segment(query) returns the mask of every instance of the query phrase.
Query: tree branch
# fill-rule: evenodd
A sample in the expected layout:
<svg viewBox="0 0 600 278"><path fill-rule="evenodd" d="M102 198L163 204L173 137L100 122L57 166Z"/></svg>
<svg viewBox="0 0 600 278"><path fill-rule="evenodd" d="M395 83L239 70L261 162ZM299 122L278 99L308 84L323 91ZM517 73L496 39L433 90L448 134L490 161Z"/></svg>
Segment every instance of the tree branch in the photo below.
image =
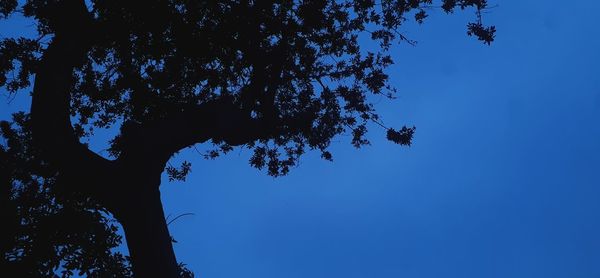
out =
<svg viewBox="0 0 600 278"><path fill-rule="evenodd" d="M70 92L74 83L73 69L83 62L91 45L90 22L91 18L86 9L83 1L63 1L61 6L56 8L61 10L62 19L58 20L55 25L55 36L44 53L36 73L31 107L32 131L34 142L40 149L47 160L60 169L62 178L70 181L64 183L68 191L79 191L94 192L99 191L100 181L91 177L101 176L110 166L110 162L88 149L85 145L80 143L75 133L70 120Z"/></svg>
<svg viewBox="0 0 600 278"><path fill-rule="evenodd" d="M162 169L170 157L179 150L193 145L211 140L215 142L224 142L233 146L242 145L256 140L269 138L277 128L277 121L273 119L254 118L244 109L235 104L232 98L223 97L197 105L182 107L180 112L167 119L161 120L122 132L122 144L120 148L122 152L117 161L135 161L146 164L150 168L158 167Z"/></svg>

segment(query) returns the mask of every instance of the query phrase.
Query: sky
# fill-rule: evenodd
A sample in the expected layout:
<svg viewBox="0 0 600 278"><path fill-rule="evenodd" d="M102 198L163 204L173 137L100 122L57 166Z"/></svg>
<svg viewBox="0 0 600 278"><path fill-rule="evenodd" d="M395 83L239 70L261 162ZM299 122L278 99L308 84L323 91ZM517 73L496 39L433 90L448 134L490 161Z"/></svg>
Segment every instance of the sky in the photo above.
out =
<svg viewBox="0 0 600 278"><path fill-rule="evenodd" d="M161 191L166 214L174 216L189 212L168 226L176 242L174 246L177 257L202 278L239 277L347 277L402 277L406 278L453 277L600 277L600 50L600 2L591 0L558 1L554 0L489 1L497 6L485 14L485 22L498 26L497 39L490 47L466 36L465 24L473 17L471 12L458 12L452 16L434 12L423 26L407 25L403 32L410 38L418 41L417 46L399 45L392 52L397 62L388 71L399 92L396 101L374 100L387 126L415 125L417 129L412 147L401 147L385 140L384 131L374 127L369 137L373 145L356 150L349 144L350 138L340 137L333 145L334 163L321 160L318 154L308 154L287 177L273 178L248 166L249 151L236 151L215 160L204 160L192 151L182 151L173 161L189 160L194 166L186 182L164 182ZM7 119L9 112L28 108L25 93L8 103L5 93L0 99L0 119ZM2 33L15 31L9 26L0 26Z"/></svg>

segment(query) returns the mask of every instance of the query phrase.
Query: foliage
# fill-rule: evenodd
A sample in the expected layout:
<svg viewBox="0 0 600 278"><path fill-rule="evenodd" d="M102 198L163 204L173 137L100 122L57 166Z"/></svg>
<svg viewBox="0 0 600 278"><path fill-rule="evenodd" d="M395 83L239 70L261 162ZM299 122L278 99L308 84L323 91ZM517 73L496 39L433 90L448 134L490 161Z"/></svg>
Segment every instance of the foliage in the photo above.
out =
<svg viewBox="0 0 600 278"><path fill-rule="evenodd" d="M389 82L386 68L393 63L389 50L394 42L413 42L400 33L401 25L411 18L422 24L437 1L430 0L290 1L220 1L148 0L142 5L134 1L106 0L91 0L88 6L92 16L88 32L93 33L93 45L85 61L73 72L76 80L72 90L71 108L78 121L74 124L80 136L91 135L94 128L107 128L122 122L135 128L125 129L112 142L111 153L116 157L129 145L122 140L127 131L165 120L213 101L220 100L224 110L234 108L241 115L260 123L260 130L254 127L254 134L232 138L234 133L206 135L216 147L209 157L214 157L233 146L243 146L254 151L250 164L260 169L266 165L271 176L285 175L307 149L320 151L323 158L331 160L332 154L327 150L333 138L341 134L350 134L352 146L359 147L369 143L366 137L369 122L382 122L369 99L373 94L393 98L396 89ZM57 7L61 1L28 0L18 8L9 0L0 10L5 16L16 11L36 20L39 39L4 39L0 45L0 85L13 92L29 86L28 77L35 72L36 61L59 28L70 29ZM495 28L483 26L481 14L489 6L486 0L445 0L438 2L448 14L457 9L474 8L477 20L467 25L468 33L488 44L494 40ZM380 47L374 49L364 47L364 37ZM387 138L394 138L394 130L389 130ZM397 143L411 144L403 140L391 140ZM201 121L206 119L186 119L186 121Z"/></svg>
<svg viewBox="0 0 600 278"><path fill-rule="evenodd" d="M392 128L388 129L387 134L387 139L395 143L402 145L409 145L411 144L413 135L416 129L417 128L413 126L412 128L403 127L398 131L397 131Z"/></svg>
<svg viewBox="0 0 600 278"><path fill-rule="evenodd" d="M168 166L166 168L167 175L169 180L172 181L176 180L180 181L184 181L188 174L191 170L191 163L187 161L184 161L181 165L180 167Z"/></svg>
<svg viewBox="0 0 600 278"><path fill-rule="evenodd" d="M117 227L102 207L90 199L63 192L59 195L61 181L57 180L56 170L51 168L38 157L38 152L30 145L30 133L28 127L28 118L24 113L15 114L13 125L5 121L0 122L0 136L5 142L0 148L0 177L3 230L2 243L0 247L2 272L25 275L33 277L53 277L57 272L62 277L72 277L84 275L88 277L130 277L131 273L126 256L112 250L121 244L121 236L117 234Z"/></svg>

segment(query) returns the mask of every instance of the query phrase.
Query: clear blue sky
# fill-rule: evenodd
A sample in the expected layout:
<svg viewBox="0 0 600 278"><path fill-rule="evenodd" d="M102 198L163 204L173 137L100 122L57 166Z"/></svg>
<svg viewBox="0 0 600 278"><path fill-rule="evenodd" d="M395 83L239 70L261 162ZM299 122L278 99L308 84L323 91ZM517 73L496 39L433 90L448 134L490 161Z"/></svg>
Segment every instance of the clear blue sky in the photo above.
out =
<svg viewBox="0 0 600 278"><path fill-rule="evenodd" d="M185 183L165 183L162 189L166 213L174 215L191 212L193 216L182 217L170 226L178 258L203 278L238 277L315 277L382 277L426 278L533 277L600 277L600 6L600 2L591 0L553 1L496 1L499 6L486 15L486 21L499 27L497 40L490 48L466 37L464 25L473 14L464 12L454 16L434 14L424 26L407 26L405 34L419 42L417 48L402 44L393 52L397 62L390 70L400 96L393 102L380 101L377 105L388 126L417 125L417 133L412 148L403 148L386 141L382 130L374 129L371 135L372 146L357 151L348 144L349 138L341 137L334 145L334 164L320 160L317 154L309 154L288 177L273 179L247 166L249 151L237 151L213 161L202 160L194 151L185 151L173 161L184 159L192 161L193 171ZM27 97L20 97L10 104L0 101L0 117L6 119L7 112L26 107Z"/></svg>

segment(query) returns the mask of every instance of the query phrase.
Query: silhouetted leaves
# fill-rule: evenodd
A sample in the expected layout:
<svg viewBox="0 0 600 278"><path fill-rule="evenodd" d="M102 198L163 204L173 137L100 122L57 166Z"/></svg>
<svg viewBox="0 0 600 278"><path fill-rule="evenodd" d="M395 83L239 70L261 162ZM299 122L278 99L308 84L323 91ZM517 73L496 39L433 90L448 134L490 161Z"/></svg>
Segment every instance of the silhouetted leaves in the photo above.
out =
<svg viewBox="0 0 600 278"><path fill-rule="evenodd" d="M191 163L187 161L183 161L181 165L178 167L174 167L170 165L166 167L166 170L169 181L184 181L191 170Z"/></svg>
<svg viewBox="0 0 600 278"><path fill-rule="evenodd" d="M0 13L1 17L7 17L16 9L18 5L17 0L4 0L0 1Z"/></svg>
<svg viewBox="0 0 600 278"><path fill-rule="evenodd" d="M421 25L428 16L425 10L421 10L415 14L415 21L417 21Z"/></svg>
<svg viewBox="0 0 600 278"><path fill-rule="evenodd" d="M482 22L482 16L481 12L487 8L488 6L487 0L444 0L442 7L447 13L451 13L458 5L462 9L469 7L475 7L476 9L477 21L475 22L468 23L467 28L467 34L470 36L474 36L485 43L489 45L494 41L496 29L495 26L485 26Z"/></svg>
<svg viewBox="0 0 600 278"><path fill-rule="evenodd" d="M489 45L494 41L496 31L495 26L485 27L482 24L478 23L469 23L468 26L468 30L467 34L470 36L475 36L480 40L484 42Z"/></svg>
<svg viewBox="0 0 600 278"><path fill-rule="evenodd" d="M250 159L250 165L258 169L262 169L266 164L266 156L267 152L265 147L257 147L254 149L254 153L253 155Z"/></svg>
<svg viewBox="0 0 600 278"><path fill-rule="evenodd" d="M2 232L0 251L1 256L0 267L3 276L11 273L17 277L53 277L60 267L60 277L132 277L127 259L121 253L111 250L121 244L121 236L117 234L116 224L97 203L88 198L65 192L58 192L63 181L57 178L57 173L39 158L39 154L31 145L28 118L24 113L15 114L13 125L5 121L0 122L0 137L4 143L0 144L0 177Z"/></svg>
<svg viewBox="0 0 600 278"><path fill-rule="evenodd" d="M287 172L305 150L326 150L335 136L350 133L352 145L359 147L368 143L367 130L368 123L378 117L369 96L375 94L393 98L395 91L385 69L394 62L388 52L393 41L415 43L402 35L401 25L411 18L420 23L424 22L434 0L398 1L296 1L217 2L212 1L147 0L143 5L115 0L103 1L91 0L89 4L93 22L86 32L94 33L92 47L86 58L74 72L75 83L72 91L71 106L79 136L89 136L94 128L107 128L119 122L132 122L141 127L172 118L176 114L195 110L200 105L217 100L248 120L263 122L261 130L252 135L237 134L233 131L211 138L216 145L206 158L214 158L229 150L219 147L222 142L272 150L261 163L261 149L257 150L250 164L260 169L267 165L269 174L278 175ZM0 43L0 85L14 91L29 86L28 79L35 70L37 59L44 50L37 41L7 38ZM28 0L22 5L23 15L37 19L39 35L50 37L65 27L65 17L57 10L54 2ZM469 34L488 44L494 40L495 28L483 25L481 15L488 5L486 0L441 0L442 9L449 13L457 9L475 9L476 20L466 26ZM380 48L367 51L359 45L359 37L366 32ZM127 145L115 137L110 153L117 157ZM0 7L5 15L15 10L14 1L7 1ZM180 172L171 167L167 171L176 179L181 178Z"/></svg>
<svg viewBox="0 0 600 278"><path fill-rule="evenodd" d="M35 71L37 62L39 58L41 47L38 41L24 38L12 39L14 38L7 38L0 41L0 87L5 87L9 92L13 93L20 89L30 86L29 78Z"/></svg>
<svg viewBox="0 0 600 278"><path fill-rule="evenodd" d="M328 151L324 151L321 153L321 157L326 160L331 161L333 161L333 157L331 153Z"/></svg>
<svg viewBox="0 0 600 278"><path fill-rule="evenodd" d="M406 128L408 127L404 126L398 131L395 130L391 128L387 130L387 139L397 144L409 146L411 145L413 136L416 129L416 127Z"/></svg>

